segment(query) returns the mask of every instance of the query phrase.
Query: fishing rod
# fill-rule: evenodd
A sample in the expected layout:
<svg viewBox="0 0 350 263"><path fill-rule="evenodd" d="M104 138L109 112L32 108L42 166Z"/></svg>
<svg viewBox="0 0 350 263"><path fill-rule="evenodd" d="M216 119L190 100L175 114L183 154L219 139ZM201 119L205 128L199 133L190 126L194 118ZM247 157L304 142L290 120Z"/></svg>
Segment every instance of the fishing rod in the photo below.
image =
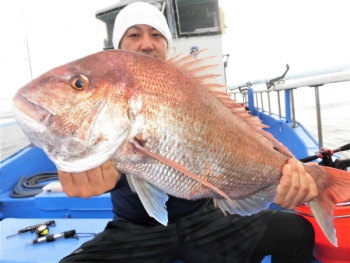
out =
<svg viewBox="0 0 350 263"><path fill-rule="evenodd" d="M350 150L350 143L345 145L344 145L333 150L325 149L326 148L321 148L321 151L312 156L306 157L298 160L300 161L306 163L304 162L309 162L319 158L323 159L322 160L322 164L326 166L335 167L334 163L331 157L334 153L347 150Z"/></svg>

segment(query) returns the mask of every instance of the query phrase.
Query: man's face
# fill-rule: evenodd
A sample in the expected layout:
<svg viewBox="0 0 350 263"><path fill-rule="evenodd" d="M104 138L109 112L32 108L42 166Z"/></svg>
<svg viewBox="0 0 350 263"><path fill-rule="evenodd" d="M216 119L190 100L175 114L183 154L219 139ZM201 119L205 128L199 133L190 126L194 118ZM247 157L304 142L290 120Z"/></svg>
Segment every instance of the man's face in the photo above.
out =
<svg viewBox="0 0 350 263"><path fill-rule="evenodd" d="M165 37L157 30L147 25L136 25L129 28L125 33L122 38L120 42L120 49L125 50L132 51L155 57L164 60L166 59L167 43Z"/></svg>

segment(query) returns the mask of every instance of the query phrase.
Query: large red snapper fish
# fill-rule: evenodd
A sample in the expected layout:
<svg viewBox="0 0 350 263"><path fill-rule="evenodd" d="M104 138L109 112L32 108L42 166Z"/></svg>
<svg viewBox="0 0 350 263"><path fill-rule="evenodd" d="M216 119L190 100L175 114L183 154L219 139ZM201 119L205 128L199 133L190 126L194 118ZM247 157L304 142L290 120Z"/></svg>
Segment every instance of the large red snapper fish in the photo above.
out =
<svg viewBox="0 0 350 263"><path fill-rule="evenodd" d="M34 144L43 149L60 170L70 172L81 172L98 166L110 158L116 169L127 175L131 189L137 192L148 214L166 226L167 220L166 202L169 194L181 198L190 199L213 198L216 204L225 212L250 215L268 207L274 200L277 193L276 187L282 174L282 168L293 155L270 134L265 131L259 119L248 114L242 105L236 104L226 93L217 91L219 85L210 82L216 75L204 73L210 66L199 66L204 60L190 60L190 56L165 62L149 56L121 50L112 50L97 53L56 68L44 74L20 89L13 99L15 117L25 133ZM328 167L304 165L305 169L315 180L320 196L308 203L322 229L333 244L338 245L333 224L334 204L350 199L350 173Z"/></svg>

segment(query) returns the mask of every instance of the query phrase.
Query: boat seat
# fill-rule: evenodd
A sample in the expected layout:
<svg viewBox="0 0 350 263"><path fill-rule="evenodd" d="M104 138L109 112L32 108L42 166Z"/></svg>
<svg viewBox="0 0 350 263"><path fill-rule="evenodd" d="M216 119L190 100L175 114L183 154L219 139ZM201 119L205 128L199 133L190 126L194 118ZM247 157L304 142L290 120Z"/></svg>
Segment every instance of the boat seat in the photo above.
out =
<svg viewBox="0 0 350 263"><path fill-rule="evenodd" d="M42 192L34 197L36 207L40 212L42 217L54 217L58 218L62 217L71 218L113 218L112 205L110 193L106 193L98 196L94 196L89 198L68 197L64 192L54 193L48 193Z"/></svg>

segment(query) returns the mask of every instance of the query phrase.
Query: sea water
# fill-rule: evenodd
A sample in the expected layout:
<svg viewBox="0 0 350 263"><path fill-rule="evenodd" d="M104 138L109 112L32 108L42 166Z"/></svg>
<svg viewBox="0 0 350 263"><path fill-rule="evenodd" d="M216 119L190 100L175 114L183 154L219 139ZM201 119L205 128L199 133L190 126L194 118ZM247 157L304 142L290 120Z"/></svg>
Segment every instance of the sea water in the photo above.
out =
<svg viewBox="0 0 350 263"><path fill-rule="evenodd" d="M321 112L322 128L323 147L332 150L344 145L350 143L350 82L345 82L341 83L337 83L318 87ZM318 135L315 92L314 88L310 86L309 90L299 89L295 91L296 120L300 122L318 142ZM350 150L346 151L337 153L343 157L350 157Z"/></svg>

